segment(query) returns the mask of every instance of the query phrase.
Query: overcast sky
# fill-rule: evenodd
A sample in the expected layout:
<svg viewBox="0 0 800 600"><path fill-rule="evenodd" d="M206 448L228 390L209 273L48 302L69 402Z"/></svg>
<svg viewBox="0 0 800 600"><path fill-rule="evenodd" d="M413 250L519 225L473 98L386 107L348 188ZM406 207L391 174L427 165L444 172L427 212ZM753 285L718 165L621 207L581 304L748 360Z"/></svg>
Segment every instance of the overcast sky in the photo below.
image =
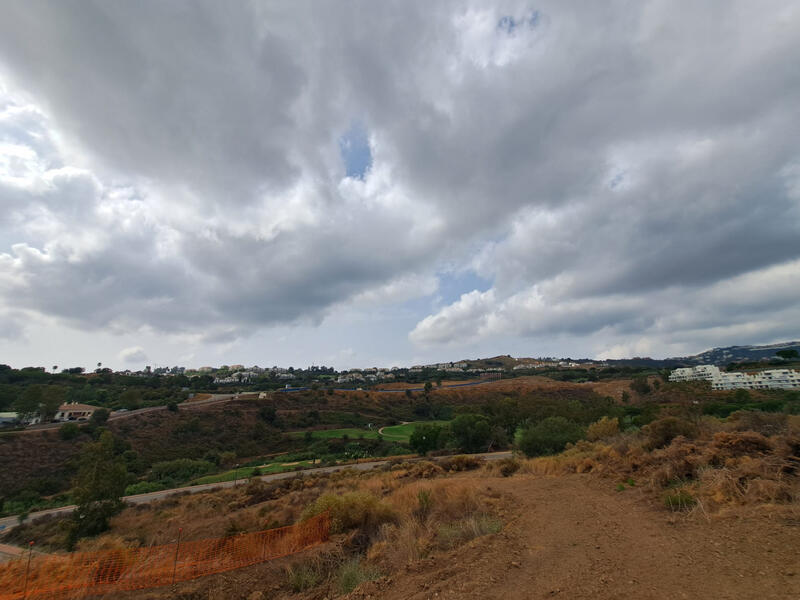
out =
<svg viewBox="0 0 800 600"><path fill-rule="evenodd" d="M242 1L0 0L0 361L14 365L142 367L146 365L386 366L493 355L590 357L675 356L724 345L800 339L800 5L796 1L618 2Z"/></svg>

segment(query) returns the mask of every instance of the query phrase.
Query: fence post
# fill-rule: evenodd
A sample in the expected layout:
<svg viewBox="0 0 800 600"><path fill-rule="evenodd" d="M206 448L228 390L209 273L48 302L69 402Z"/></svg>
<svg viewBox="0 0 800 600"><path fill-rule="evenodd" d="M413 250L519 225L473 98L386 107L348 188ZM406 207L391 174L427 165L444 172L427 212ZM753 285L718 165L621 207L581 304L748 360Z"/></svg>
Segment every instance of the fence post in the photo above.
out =
<svg viewBox="0 0 800 600"><path fill-rule="evenodd" d="M26 567L24 585L22 600L26 600L25 599L27 595L27 591L29 572L32 554L32 548L35 542L31 541L29 543L29 553Z"/></svg>
<svg viewBox="0 0 800 600"><path fill-rule="evenodd" d="M174 585L175 581L177 562L180 545L181 540L182 528L179 528L178 537L174 559L173 571L171 584Z"/></svg>

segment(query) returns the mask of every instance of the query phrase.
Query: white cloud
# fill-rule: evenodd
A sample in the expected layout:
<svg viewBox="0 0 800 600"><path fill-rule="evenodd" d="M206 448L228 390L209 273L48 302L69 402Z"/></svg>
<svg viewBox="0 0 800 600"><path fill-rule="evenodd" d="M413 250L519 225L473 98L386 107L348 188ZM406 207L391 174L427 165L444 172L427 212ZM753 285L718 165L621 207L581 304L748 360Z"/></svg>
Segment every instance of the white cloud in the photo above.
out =
<svg viewBox="0 0 800 600"><path fill-rule="evenodd" d="M147 355L143 349L137 345L133 347L125 348L118 355L120 360L127 364L144 364L148 359Z"/></svg>
<svg viewBox="0 0 800 600"><path fill-rule="evenodd" d="M748 2L703 3L679 11L663 0L621 6L575 6L546 2L407 2L387 16L381 3L198 4L189 11L163 3L86 4L75 10L55 1L7 5L0 24L0 315L18 311L60 327L126 336L166 335L192 337L192 355L206 361L267 330L281 329L288 356L302 353L287 328L305 331L303 349L341 348L341 323L348 321L355 356L398 356L398 344L468 346L475 349L531 344L575 353L636 351L665 352L742 336L741 343L772 338L778 314L787 337L800 334L791 287L800 249L796 125L800 117L800 85L792 70L800 57L800 11L785 1L767 10ZM368 133L372 164L364 180L346 177L338 142L355 121ZM447 307L436 305L437 274L471 269L493 285L489 291L469 292ZM393 337L377 342L368 321L389 315ZM0 328L22 338L22 325Z"/></svg>

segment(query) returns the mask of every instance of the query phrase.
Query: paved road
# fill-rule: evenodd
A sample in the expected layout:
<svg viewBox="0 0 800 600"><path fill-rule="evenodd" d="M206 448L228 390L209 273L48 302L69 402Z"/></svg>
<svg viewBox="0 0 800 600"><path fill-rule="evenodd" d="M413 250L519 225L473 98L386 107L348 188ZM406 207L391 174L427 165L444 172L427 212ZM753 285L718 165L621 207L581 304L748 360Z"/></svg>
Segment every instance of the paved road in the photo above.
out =
<svg viewBox="0 0 800 600"><path fill-rule="evenodd" d="M189 486L123 497L125 503L136 504L144 504L165 498L172 495L183 493L197 493L222 488L227 488L247 484L248 480L243 478L236 481L230 481ZM323 467L265 475L258 477L263 481L275 481L294 477L300 474L320 474L331 473L349 468L360 471L370 470L390 462L389 459ZM74 505L30 513L27 519L32 520L49 515L63 515L72 513L75 509ZM0 535L12 529L18 525L18 516L0 518ZM512 452L505 452L483 453L471 455L489 460L495 460L510 457ZM430 460L439 460L448 457L438 457Z"/></svg>

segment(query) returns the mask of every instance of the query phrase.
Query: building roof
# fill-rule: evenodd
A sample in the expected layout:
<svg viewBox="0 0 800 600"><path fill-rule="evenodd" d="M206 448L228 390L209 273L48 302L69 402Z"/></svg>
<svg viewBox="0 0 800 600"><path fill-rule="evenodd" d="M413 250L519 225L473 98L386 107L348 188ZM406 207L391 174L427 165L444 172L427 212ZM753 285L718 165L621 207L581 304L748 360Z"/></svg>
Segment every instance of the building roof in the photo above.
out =
<svg viewBox="0 0 800 600"><path fill-rule="evenodd" d="M60 405L58 410L63 412L66 411L93 411L98 409L99 407L95 406L77 403L72 403L70 404L64 404Z"/></svg>

